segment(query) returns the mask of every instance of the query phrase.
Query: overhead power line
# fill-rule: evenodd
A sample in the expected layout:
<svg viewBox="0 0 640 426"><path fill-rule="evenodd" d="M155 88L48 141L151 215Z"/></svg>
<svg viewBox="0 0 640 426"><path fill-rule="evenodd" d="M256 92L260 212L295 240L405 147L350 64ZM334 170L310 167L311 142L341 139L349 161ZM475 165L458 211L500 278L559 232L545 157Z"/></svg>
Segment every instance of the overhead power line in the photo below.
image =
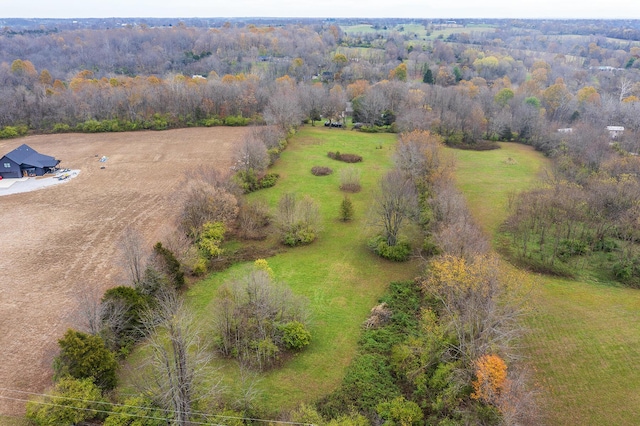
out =
<svg viewBox="0 0 640 426"><path fill-rule="evenodd" d="M178 414L179 411L153 407L147 407L125 404L120 404L69 397L63 396L32 392L0 387L0 392L5 391L53 399L58 399L104 405L112 407L118 407L138 409L151 409L165 413L165 415L172 414ZM131 413L123 413L110 410L88 408L86 407L77 407L54 403L6 396L0 394L0 399L11 400L21 402L31 402L43 405L68 408L93 412L97 413L127 415L133 417L157 420L171 420L167 417L157 417ZM213 414L197 411L192 411L191 414L224 419L242 420L294 425L307 426L314 426L314 424L288 421L283 421L243 417L229 416ZM226 426L217 423L190 421L190 423L195 425Z"/></svg>

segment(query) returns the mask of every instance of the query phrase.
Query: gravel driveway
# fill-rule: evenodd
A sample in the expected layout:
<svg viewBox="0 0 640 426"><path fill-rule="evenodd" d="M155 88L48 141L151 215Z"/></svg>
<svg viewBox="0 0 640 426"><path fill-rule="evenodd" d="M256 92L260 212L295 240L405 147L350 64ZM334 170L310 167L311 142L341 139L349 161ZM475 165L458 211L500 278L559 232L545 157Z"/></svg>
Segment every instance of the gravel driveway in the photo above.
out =
<svg viewBox="0 0 640 426"><path fill-rule="evenodd" d="M0 180L0 196L33 191L39 189L67 182L71 179L77 177L81 170L70 170L70 171L44 177L34 178L36 177L15 179L4 179ZM60 180L59 177L64 175L68 175L68 178Z"/></svg>

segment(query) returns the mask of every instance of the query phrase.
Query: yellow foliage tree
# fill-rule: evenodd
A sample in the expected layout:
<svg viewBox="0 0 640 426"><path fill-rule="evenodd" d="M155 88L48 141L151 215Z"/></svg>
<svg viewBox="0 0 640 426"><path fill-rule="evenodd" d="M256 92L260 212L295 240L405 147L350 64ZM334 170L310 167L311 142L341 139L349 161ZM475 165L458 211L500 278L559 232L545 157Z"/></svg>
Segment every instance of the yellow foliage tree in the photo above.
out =
<svg viewBox="0 0 640 426"><path fill-rule="evenodd" d="M24 61L20 59L17 59L12 62L11 69L12 73L16 75L33 77L37 75L36 70L34 66L30 61L26 60Z"/></svg>
<svg viewBox="0 0 640 426"><path fill-rule="evenodd" d="M579 103L583 105L587 103L596 104L600 104L600 96L597 91L593 86L587 86L577 90L576 97Z"/></svg>
<svg viewBox="0 0 640 426"><path fill-rule="evenodd" d="M43 69L40 74L39 81L41 84L46 85L51 85L53 81L52 77L48 70L44 69Z"/></svg>
<svg viewBox="0 0 640 426"><path fill-rule="evenodd" d="M290 76L285 74L284 76L277 78L276 79L276 84L280 87L293 88L295 85L295 80L290 77Z"/></svg>
<svg viewBox="0 0 640 426"><path fill-rule="evenodd" d="M273 279L274 277L274 273L267 261L268 260L262 259L258 259L254 262L254 266L257 270L261 270L267 273L270 278Z"/></svg>
<svg viewBox="0 0 640 426"><path fill-rule="evenodd" d="M497 258L489 255L479 256L470 259L449 255L444 255L434 259L430 264L421 285L425 292L440 301L442 319L455 340L456 350L469 366L483 354L496 351L507 351L513 339L517 337L521 328L519 319L524 310L524 294L529 291L529 281L524 274L506 266Z"/></svg>
<svg viewBox="0 0 640 426"><path fill-rule="evenodd" d="M339 67L341 67L347 64L348 60L348 59L345 55L341 53L337 53L333 58L332 61Z"/></svg>
<svg viewBox="0 0 640 426"><path fill-rule="evenodd" d="M389 75L389 79L391 80L396 79L400 81L406 81L407 77L407 67L405 63L400 63L397 67L390 71Z"/></svg>
<svg viewBox="0 0 640 426"><path fill-rule="evenodd" d="M549 116L553 117L555 113L566 105L571 99L571 95L567 89L563 79L562 78L558 78L555 83L543 91L542 97Z"/></svg>

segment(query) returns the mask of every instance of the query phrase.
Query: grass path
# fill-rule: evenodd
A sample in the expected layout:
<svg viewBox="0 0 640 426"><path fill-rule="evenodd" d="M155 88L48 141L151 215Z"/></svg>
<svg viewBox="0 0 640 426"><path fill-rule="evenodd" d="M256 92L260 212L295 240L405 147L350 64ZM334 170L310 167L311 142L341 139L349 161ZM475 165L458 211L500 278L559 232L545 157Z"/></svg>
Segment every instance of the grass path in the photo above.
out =
<svg viewBox="0 0 640 426"><path fill-rule="evenodd" d="M396 139L395 135L362 133L321 127L305 127L296 136L272 170L282 176L275 187L252 194L250 198L263 198L274 208L281 194L287 192L310 195L320 204L324 227L317 241L308 246L289 249L267 260L276 277L289 285L295 293L303 295L309 299L312 316L312 343L307 349L280 368L261 376L262 403L268 411L275 412L294 407L301 401L311 402L337 387L355 352L361 324L391 281L413 278L418 272L418 263L396 263L384 261L372 255L366 247L366 241L370 231L367 226L366 213L379 178L391 165L391 157ZM339 170L348 165L328 158L327 151L337 151L362 155L365 161L355 165L362 173L362 191L351 196L355 210L355 219L347 224L337 221L338 209L344 195L339 189ZM191 305L205 323L210 321L215 305L215 293L220 284L234 275L242 272L248 265L237 265L224 273L216 274L196 285L188 294ZM329 176L316 177L309 172L315 165L332 167L335 172ZM223 362L224 371L233 381L237 374L233 363Z"/></svg>
<svg viewBox="0 0 640 426"><path fill-rule="evenodd" d="M535 370L535 377L542 390L548 425L640 425L640 348L640 291L591 282L580 282L538 276L539 288L532 296L534 311L527 322L530 332L523 342L525 353ZM511 144L501 144L502 150L484 152L456 151L458 185L465 194L470 207L481 226L491 235L495 235L499 225L505 219L508 194L513 191L520 191L532 185L546 162L542 156L526 146Z"/></svg>

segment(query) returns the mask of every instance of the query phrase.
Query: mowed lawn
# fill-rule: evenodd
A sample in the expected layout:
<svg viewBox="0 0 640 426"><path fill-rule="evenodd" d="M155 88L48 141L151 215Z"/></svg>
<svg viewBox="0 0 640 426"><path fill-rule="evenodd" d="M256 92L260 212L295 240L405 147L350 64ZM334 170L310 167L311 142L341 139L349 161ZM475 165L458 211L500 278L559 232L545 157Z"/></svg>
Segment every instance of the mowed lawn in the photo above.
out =
<svg viewBox="0 0 640 426"><path fill-rule="evenodd" d="M607 284L574 281L538 276L539 289L532 294L533 312L526 321L530 331L523 342L524 353L535 371L534 375L543 395L547 425L640 425L640 349L640 291ZM502 150L484 152L456 151L458 183L478 221L493 236L506 215L509 192L523 190L533 184L546 162L542 155L525 146L513 144L501 144Z"/></svg>
<svg viewBox="0 0 640 426"><path fill-rule="evenodd" d="M355 352L362 324L371 309L392 281L411 279L419 273L419 262L397 263L385 261L371 254L365 244L372 230L368 224L367 215L378 180L392 165L391 156L395 148L396 135L360 133L346 130L307 126L299 131L272 170L282 176L275 187L252 194L249 199L265 199L275 210L279 197L286 192L294 192L300 196L307 194L319 203L323 219L323 228L317 240L308 246L289 248L267 260L277 279L286 283L294 292L308 299L312 322L311 327L312 343L306 350L288 361L282 367L261 375L258 387L262 392L258 403L271 413L292 408L302 401L311 402L326 394L338 386ZM327 158L328 150L361 155L365 161L353 165L361 171L362 192L350 195L356 211L353 222L343 223L338 220L338 211L344 195L339 189L339 170L350 165ZM216 306L215 294L221 284L248 269L251 264L241 264L200 282L189 291L188 296L191 305L203 323L210 323ZM234 362L221 362L229 383L233 382L238 373ZM332 167L334 174L327 176L313 176L310 169L315 165Z"/></svg>

